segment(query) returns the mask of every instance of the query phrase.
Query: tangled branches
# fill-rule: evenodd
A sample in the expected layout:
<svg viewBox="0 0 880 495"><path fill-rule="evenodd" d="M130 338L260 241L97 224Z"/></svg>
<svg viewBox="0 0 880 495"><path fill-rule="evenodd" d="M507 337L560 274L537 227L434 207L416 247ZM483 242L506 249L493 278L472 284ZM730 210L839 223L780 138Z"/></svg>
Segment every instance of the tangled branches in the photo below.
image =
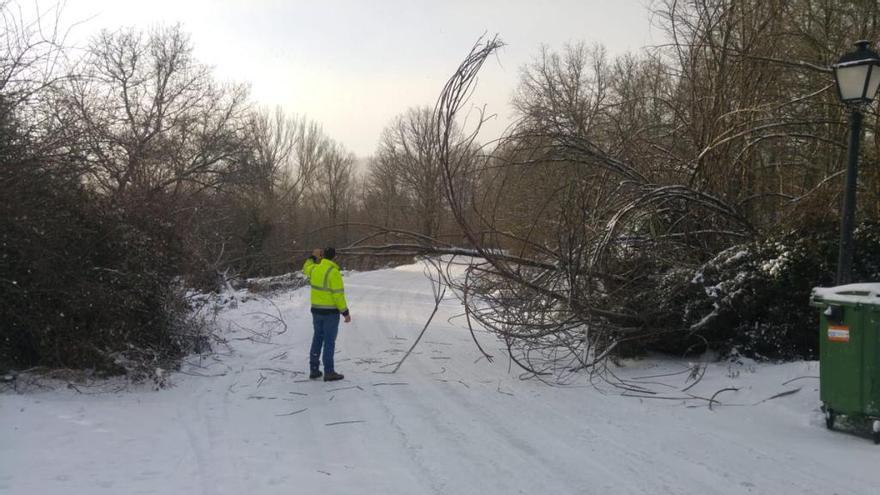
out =
<svg viewBox="0 0 880 495"><path fill-rule="evenodd" d="M692 181L692 169L675 164L632 161L622 149L613 150L602 128L601 87L569 85L561 75L545 78L554 84L530 86L531 107L522 112L522 119L491 149L476 144L485 117L482 111L470 130L459 127L482 66L504 44L496 37L479 40L446 84L434 107L427 141L435 143L447 213L455 222L459 242L437 240L437 236L369 225L373 232L341 251L350 254L408 254L434 258L435 284L449 288L465 307L464 317L479 349L489 358L476 335L485 330L502 341L511 360L529 376L565 382L583 371L625 387L609 369L607 361L664 336L661 323L673 313L658 303L658 287L674 290L664 279L676 270L697 265L719 250L753 236L756 230L738 203L701 181Z"/></svg>
<svg viewBox="0 0 880 495"><path fill-rule="evenodd" d="M621 159L606 152L579 126L546 125L526 118L490 153L477 153L473 144L482 122L459 142L450 141L455 123L476 83L476 77L487 58L504 44L496 38L478 42L443 89L434 111L447 204L470 247L466 250L439 249L448 254L469 254L465 268L443 278L463 302L469 327L475 323L503 340L512 361L533 376L553 376L563 381L581 369L605 375L607 359L625 344L651 338L657 307L637 305L638 295L650 289L657 266L686 263L698 258L697 250L711 250L719 238L745 237L754 229L736 207L709 192L669 180L661 181ZM468 189L461 184L480 184Z"/></svg>

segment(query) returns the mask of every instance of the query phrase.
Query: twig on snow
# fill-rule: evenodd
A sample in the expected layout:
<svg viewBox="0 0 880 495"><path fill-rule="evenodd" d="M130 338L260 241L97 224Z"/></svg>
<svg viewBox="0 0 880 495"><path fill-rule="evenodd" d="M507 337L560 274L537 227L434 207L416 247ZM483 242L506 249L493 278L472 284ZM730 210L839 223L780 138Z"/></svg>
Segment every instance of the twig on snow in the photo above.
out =
<svg viewBox="0 0 880 495"><path fill-rule="evenodd" d="M228 372L224 372L213 374L205 374L191 371L187 371L179 370L178 372L185 375L200 377L218 377L225 376Z"/></svg>
<svg viewBox="0 0 880 495"><path fill-rule="evenodd" d="M685 392L697 385L701 381L705 374L707 369L705 365L702 366L698 365L697 368L693 369L691 374L688 379L694 379L693 383L692 383L680 391Z"/></svg>
<svg viewBox="0 0 880 495"><path fill-rule="evenodd" d="M363 391L363 388L359 385L352 385L354 386L349 386L336 388L327 390L327 392L333 392L352 389L358 389L362 391Z"/></svg>
<svg viewBox="0 0 880 495"><path fill-rule="evenodd" d="M290 416L298 414L308 410L308 408L305 408L298 410L288 413L280 414L276 414L276 416Z"/></svg>
<svg viewBox="0 0 880 495"><path fill-rule="evenodd" d="M782 383L783 386L798 380L811 378L812 379L818 379L821 377L817 376L800 376L787 381Z"/></svg>
<svg viewBox="0 0 880 495"><path fill-rule="evenodd" d="M620 395L623 396L628 397L643 398L665 400L680 400L684 401L693 400L698 397L691 396L683 397L668 396L646 395L639 394L633 393L629 393L625 392Z"/></svg>
<svg viewBox="0 0 880 495"><path fill-rule="evenodd" d="M501 383L500 379L498 382L497 392L510 396L514 396L514 394L509 392L502 391L500 387Z"/></svg>
<svg viewBox="0 0 880 495"><path fill-rule="evenodd" d="M758 405L765 402L775 399L787 396L798 392L802 389L800 387L795 389L790 390L779 393L755 403L752 405Z"/></svg>
<svg viewBox="0 0 880 495"><path fill-rule="evenodd" d="M267 371L281 374L288 373L294 375L294 376L304 374L304 372L291 370L280 368L258 368L255 370L262 371Z"/></svg>
<svg viewBox="0 0 880 495"><path fill-rule="evenodd" d="M714 393L709 400L708 406L709 410L712 410L712 406L713 402L716 402L715 399L718 395L726 391L737 391L740 389L736 387L728 387L719 390Z"/></svg>

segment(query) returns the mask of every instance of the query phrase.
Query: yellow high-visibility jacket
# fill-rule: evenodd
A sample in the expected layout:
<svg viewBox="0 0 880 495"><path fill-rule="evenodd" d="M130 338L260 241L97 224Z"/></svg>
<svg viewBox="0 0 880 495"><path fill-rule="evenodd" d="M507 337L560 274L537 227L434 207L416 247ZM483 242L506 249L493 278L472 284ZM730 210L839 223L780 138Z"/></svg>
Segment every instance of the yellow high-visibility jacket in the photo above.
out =
<svg viewBox="0 0 880 495"><path fill-rule="evenodd" d="M338 312L344 315L348 314L347 303L345 299L343 282L339 266L328 259L323 259L317 264L309 257L304 263L303 271L310 283L311 289L311 308L320 312Z"/></svg>

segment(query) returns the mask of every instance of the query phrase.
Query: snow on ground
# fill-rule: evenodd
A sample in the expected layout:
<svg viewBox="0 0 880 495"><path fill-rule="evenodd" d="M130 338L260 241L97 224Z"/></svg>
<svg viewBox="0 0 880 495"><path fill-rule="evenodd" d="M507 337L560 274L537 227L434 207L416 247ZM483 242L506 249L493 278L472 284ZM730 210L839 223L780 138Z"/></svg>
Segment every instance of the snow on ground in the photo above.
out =
<svg viewBox="0 0 880 495"><path fill-rule="evenodd" d="M623 397L618 389L581 384L562 387L521 380L487 334L479 338L497 353L494 364L481 359L468 333L453 316L461 312L454 299L445 302L425 337L397 374L385 374L413 341L433 306L430 285L417 267L351 274L345 281L354 323L341 326L336 367L347 376L342 382L309 381L304 375L311 332L307 290L282 293L273 298L290 330L266 343L238 340L253 335L233 325L226 332L233 350L209 358L191 357L182 372L171 376L172 388L89 395L65 388L44 392L0 395L0 494L337 494L758 494L880 494L880 449L862 436L826 431L818 405L818 379L801 377L818 375L817 363L711 365L701 382L687 392L707 397L728 385L741 389L717 395L722 405L709 410L704 403ZM686 384L688 363L664 360L630 361L614 372L676 398ZM264 300L249 300L221 314L222 321L260 330L260 321L276 309ZM799 392L765 401L771 396L798 388Z"/></svg>

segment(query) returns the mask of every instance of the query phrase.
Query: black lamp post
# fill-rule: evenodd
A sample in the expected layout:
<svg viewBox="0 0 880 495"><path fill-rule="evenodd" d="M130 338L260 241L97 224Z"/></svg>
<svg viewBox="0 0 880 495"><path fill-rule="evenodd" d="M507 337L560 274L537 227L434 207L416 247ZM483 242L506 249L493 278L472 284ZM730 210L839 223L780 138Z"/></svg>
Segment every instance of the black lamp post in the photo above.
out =
<svg viewBox="0 0 880 495"><path fill-rule="evenodd" d="M853 234L855 213L859 147L861 134L862 108L872 102L880 84L880 55L869 48L870 41L859 41L855 43L856 50L846 54L833 66L839 97L851 109L850 122L850 136L848 150L848 165L845 183L845 189L841 215L841 231L836 280L837 286L851 282L851 269L853 254Z"/></svg>

